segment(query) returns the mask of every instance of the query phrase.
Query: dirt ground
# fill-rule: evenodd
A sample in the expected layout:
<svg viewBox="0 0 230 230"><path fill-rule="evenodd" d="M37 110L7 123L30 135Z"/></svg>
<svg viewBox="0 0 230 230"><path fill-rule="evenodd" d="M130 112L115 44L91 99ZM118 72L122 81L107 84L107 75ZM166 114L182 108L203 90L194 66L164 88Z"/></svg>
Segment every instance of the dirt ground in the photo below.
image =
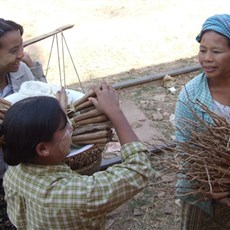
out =
<svg viewBox="0 0 230 230"><path fill-rule="evenodd" d="M67 24L75 24L72 29L63 32L68 48L64 45L64 57L61 53L63 40L57 36L53 48L47 78L50 83L63 84L65 75L67 88L83 91L79 82L79 77L85 91L102 79L112 84L178 68L191 65L197 63L196 56L198 45L195 41L195 37L199 31L204 20L212 14L223 13L230 7L230 2L226 0L209 0L198 1L170 0L118 0L114 1L98 0L62 0L36 1L21 0L19 6L16 0L1 0L1 17L14 20L25 26L24 40L28 39L47 33ZM173 188L175 184L175 173L169 173L161 166L161 160L170 157L161 153L151 154L151 161L156 174L151 180L149 186L124 205L108 215L106 229L111 230L125 229L140 230L156 229L169 230L176 230L180 228L180 206L175 203ZM119 94L121 102L131 100L139 110L143 112L152 127L169 140L173 139L174 133L172 122L177 96L183 85L198 73L193 72L174 77L170 84L177 90L173 94L168 87L163 85L163 80L154 81L136 86L120 89ZM40 60L46 70L52 43L52 38L48 38L25 49L35 58Z"/></svg>

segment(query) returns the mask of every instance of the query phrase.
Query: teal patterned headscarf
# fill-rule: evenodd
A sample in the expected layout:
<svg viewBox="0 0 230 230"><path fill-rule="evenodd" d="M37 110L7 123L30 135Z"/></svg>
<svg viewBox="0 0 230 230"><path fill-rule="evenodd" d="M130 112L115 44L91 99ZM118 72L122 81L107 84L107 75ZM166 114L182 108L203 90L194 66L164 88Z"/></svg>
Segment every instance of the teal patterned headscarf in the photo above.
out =
<svg viewBox="0 0 230 230"><path fill-rule="evenodd" d="M218 14L210 17L205 21L203 25L200 33L196 38L197 41L200 42L203 34L205 31L209 30L217 32L223 35L229 39L230 39L230 14Z"/></svg>

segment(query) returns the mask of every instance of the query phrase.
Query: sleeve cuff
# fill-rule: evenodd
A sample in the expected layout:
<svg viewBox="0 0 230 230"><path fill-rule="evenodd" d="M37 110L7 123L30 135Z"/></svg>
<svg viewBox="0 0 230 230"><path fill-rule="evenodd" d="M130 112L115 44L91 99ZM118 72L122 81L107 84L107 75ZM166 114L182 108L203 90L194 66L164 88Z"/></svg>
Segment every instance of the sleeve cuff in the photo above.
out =
<svg viewBox="0 0 230 230"><path fill-rule="evenodd" d="M40 81L43 81L44 83L44 79L46 79L44 75L43 68L40 62L36 61L34 63L34 67L31 67L30 69L33 74L36 78L37 79ZM46 83L46 80L45 81Z"/></svg>
<svg viewBox="0 0 230 230"><path fill-rule="evenodd" d="M137 152L146 152L147 154L148 150L147 149L141 142L137 141L138 142L133 142L125 144L121 147L121 153L122 159L124 159L130 156L131 155L135 154Z"/></svg>

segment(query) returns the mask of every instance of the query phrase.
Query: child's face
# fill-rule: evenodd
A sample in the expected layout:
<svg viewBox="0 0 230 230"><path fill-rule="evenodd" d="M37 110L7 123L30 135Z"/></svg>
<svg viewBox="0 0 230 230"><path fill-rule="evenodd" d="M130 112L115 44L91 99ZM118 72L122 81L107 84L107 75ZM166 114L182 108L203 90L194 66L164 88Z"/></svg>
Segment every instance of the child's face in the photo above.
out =
<svg viewBox="0 0 230 230"><path fill-rule="evenodd" d="M58 130L54 133L51 149L51 154L52 160L56 162L57 163L59 163L64 160L67 155L68 155L70 151L70 147L72 143L72 133L73 129L71 125L68 123L64 124L62 124Z"/></svg>

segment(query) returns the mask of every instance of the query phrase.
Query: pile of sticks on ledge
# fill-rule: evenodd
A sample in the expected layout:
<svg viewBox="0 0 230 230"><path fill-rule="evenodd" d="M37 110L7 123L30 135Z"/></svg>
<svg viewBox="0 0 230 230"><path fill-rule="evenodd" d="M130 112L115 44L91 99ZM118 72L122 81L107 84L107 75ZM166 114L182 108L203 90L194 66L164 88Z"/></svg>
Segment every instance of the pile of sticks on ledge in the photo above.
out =
<svg viewBox="0 0 230 230"><path fill-rule="evenodd" d="M184 178L189 181L192 187L188 188L182 189L181 196L188 195L198 195L201 200L219 199L227 197L230 195L230 125L225 118L217 115L208 109L205 105L200 102L197 102L201 108L209 114L213 121L213 125L204 121L192 111L193 115L196 119L196 122L186 119L184 119L181 123L179 132L183 132L189 141L185 142L177 142L175 147L170 148L165 151L174 153L174 161L171 165L178 174L178 179ZM182 173L184 177L180 178Z"/></svg>

